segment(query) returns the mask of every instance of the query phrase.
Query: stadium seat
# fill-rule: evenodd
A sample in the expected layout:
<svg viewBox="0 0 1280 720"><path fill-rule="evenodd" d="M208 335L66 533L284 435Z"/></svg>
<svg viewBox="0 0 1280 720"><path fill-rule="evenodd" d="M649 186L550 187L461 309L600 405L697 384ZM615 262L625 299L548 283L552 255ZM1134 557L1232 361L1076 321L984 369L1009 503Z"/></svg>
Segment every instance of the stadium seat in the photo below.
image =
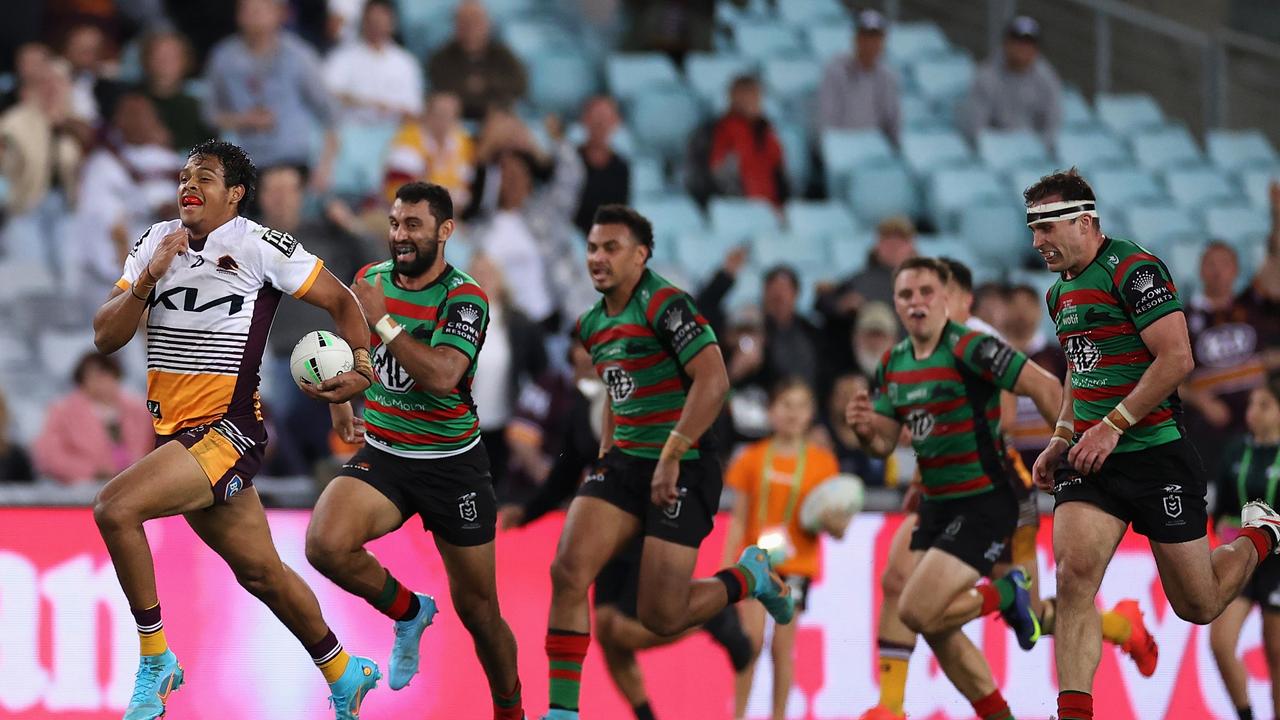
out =
<svg viewBox="0 0 1280 720"><path fill-rule="evenodd" d="M930 174L927 183L927 201L928 213L936 226L947 232L958 231L960 223L960 211L972 206L1009 204L1009 199L996 173L983 167L940 169Z"/></svg>
<svg viewBox="0 0 1280 720"><path fill-rule="evenodd" d="M1206 230L1211 238L1224 240L1239 248L1246 244L1254 242L1262 243L1269 234L1271 227L1271 218L1267 212L1252 207L1229 206L1208 208L1205 212Z"/></svg>
<svg viewBox="0 0 1280 720"><path fill-rule="evenodd" d="M1039 136L1028 130L984 130L979 133L977 145L979 156L988 167L1000 171L1005 171L1015 167L1047 163L1049 158L1047 149Z"/></svg>
<svg viewBox="0 0 1280 720"><path fill-rule="evenodd" d="M528 59L529 98L541 111L557 113L563 116L572 116L579 111L583 102L598 91L598 81L595 66L586 56L574 49L541 52Z"/></svg>
<svg viewBox="0 0 1280 720"><path fill-rule="evenodd" d="M727 107L729 87L733 79L741 75L755 73L759 65L756 59L738 55L700 52L690 54L685 61L685 74L689 85L710 110L718 112Z"/></svg>
<svg viewBox="0 0 1280 720"><path fill-rule="evenodd" d="M1204 227L1188 209L1172 205L1137 205L1127 208L1123 214L1132 240L1157 253L1169 249L1176 243L1204 241L1205 237Z"/></svg>
<svg viewBox="0 0 1280 720"><path fill-rule="evenodd" d="M923 96L935 102L951 103L967 94L972 84L975 68L972 57L957 54L919 60L911 66L911 79L918 92Z"/></svg>
<svg viewBox="0 0 1280 720"><path fill-rule="evenodd" d="M679 194L659 197L639 198L632 202L635 209L651 221L653 225L655 237L664 242L673 242L678 238L688 235L695 235L707 234L707 226L705 218L695 203L686 195Z"/></svg>
<svg viewBox="0 0 1280 720"><path fill-rule="evenodd" d="M55 378L70 378L74 367L81 356L95 349L93 331L87 328L80 330L48 331L41 333L38 340L39 354L46 373Z"/></svg>
<svg viewBox="0 0 1280 720"><path fill-rule="evenodd" d="M1270 204L1269 195L1269 187L1272 182L1280 179L1280 166L1273 166L1268 168L1250 169L1245 170L1239 174L1239 180L1244 192L1244 196L1252 206L1260 208L1269 208Z"/></svg>
<svg viewBox="0 0 1280 720"><path fill-rule="evenodd" d="M632 129L639 148L644 151L656 153L667 159L673 159L685 151L689 137L702 121L703 117L702 107L696 97L682 87L667 87L640 91L627 105L627 124Z"/></svg>
<svg viewBox="0 0 1280 720"><path fill-rule="evenodd" d="M1216 129L1206 132L1206 145L1210 159L1218 167L1231 170L1274 165L1278 160L1276 151L1264 134L1259 130L1230 130Z"/></svg>
<svg viewBox="0 0 1280 720"><path fill-rule="evenodd" d="M798 97L809 96L816 92L821 81L823 71L821 65L814 58L804 57L800 58L769 58L763 62L763 79L766 93L785 102L791 101Z"/></svg>
<svg viewBox="0 0 1280 720"><path fill-rule="evenodd" d="M333 191L341 195L362 197L378 191L383 178L383 166L387 150L399 127L393 123L344 123L339 126L338 131L340 147L334 164L333 177Z"/></svg>
<svg viewBox="0 0 1280 720"><path fill-rule="evenodd" d="M1170 168L1190 166L1203 166L1206 162L1203 154L1185 127L1175 126L1141 133L1131 138L1135 158L1139 165L1150 170L1164 170Z"/></svg>
<svg viewBox="0 0 1280 720"><path fill-rule="evenodd" d="M917 60L945 54L950 50L950 44L938 25L931 22L901 22L890 27L886 37L885 53L890 63L902 67L913 64Z"/></svg>
<svg viewBox="0 0 1280 720"><path fill-rule="evenodd" d="M856 272L864 268L871 249L875 241L874 233L867 231L837 236L829 237L829 253L831 257L831 268L823 276L829 279L837 279Z"/></svg>
<svg viewBox="0 0 1280 720"><path fill-rule="evenodd" d="M1231 176L1225 171L1208 167L1169 170L1163 175L1170 197L1179 205L1192 210L1214 205L1246 204L1246 199Z"/></svg>
<svg viewBox="0 0 1280 720"><path fill-rule="evenodd" d="M609 91L617 97L627 100L640 92L658 87L681 86L681 79L676 67L669 57L660 53L630 53L610 55L606 61L606 77Z"/></svg>
<svg viewBox="0 0 1280 720"><path fill-rule="evenodd" d="M1167 194L1152 174L1136 168L1101 170L1093 173L1087 177L1098 199L1099 208L1115 212L1139 202L1167 202Z"/></svg>
<svg viewBox="0 0 1280 720"><path fill-rule="evenodd" d="M560 23L541 19L514 19L502 25L502 38L516 55L527 62L541 53L551 51L560 51L573 49L578 44L573 35Z"/></svg>
<svg viewBox="0 0 1280 720"><path fill-rule="evenodd" d="M1002 267L1016 264L1015 260L1031 252L1031 234L1025 223L1025 209L1019 205L1006 201L994 204L964 206L958 210L958 233L984 263Z"/></svg>
<svg viewBox="0 0 1280 720"><path fill-rule="evenodd" d="M974 251L965 240L956 235L944 234L936 235L921 235L917 237L916 247L919 254L934 257L947 257L961 262L968 266L977 277L981 264L981 259Z"/></svg>
<svg viewBox="0 0 1280 720"><path fill-rule="evenodd" d="M849 172L845 195L856 217L865 224L873 225L890 216L897 215L915 216L921 208L919 192L910 172L898 162L880 165L859 165Z"/></svg>
<svg viewBox="0 0 1280 720"><path fill-rule="evenodd" d="M857 230L857 224L845 204L833 201L815 201L793 200L788 202L784 210L784 216L788 231L795 236L807 236L820 237L853 235Z"/></svg>
<svg viewBox="0 0 1280 720"><path fill-rule="evenodd" d="M848 171L857 168L894 162L894 150L883 134L877 130L827 130L822 133L820 143L829 194L836 195L843 189Z"/></svg>
<svg viewBox="0 0 1280 720"><path fill-rule="evenodd" d="M929 131L950 129L950 119L946 113L940 113L930 101L914 93L908 93L901 96L900 102L901 108L902 128L911 131Z"/></svg>
<svg viewBox="0 0 1280 720"><path fill-rule="evenodd" d="M1131 166L1133 162L1128 150L1120 139L1104 130L1066 130L1059 134L1056 145L1056 155L1059 166L1063 168L1077 166L1087 174L1099 169Z"/></svg>
<svg viewBox="0 0 1280 720"><path fill-rule="evenodd" d="M923 177L940 168L974 165L975 160L969 145L958 132L950 130L920 131L903 132L901 140L901 154L908 167L914 172Z"/></svg>
<svg viewBox="0 0 1280 720"><path fill-rule="evenodd" d="M685 233L674 236L665 242L673 243L681 265L694 277L702 278L707 276L716 268L720 267L729 251L747 241L746 237L736 237L721 235L711 232ZM739 278L747 273L740 273Z"/></svg>
<svg viewBox="0 0 1280 720"><path fill-rule="evenodd" d="M793 233L766 233L756 235L752 244L751 259L753 264L761 269L780 264L789 264L809 272L819 272L822 266L829 262L826 238L821 236Z"/></svg>
<svg viewBox="0 0 1280 720"><path fill-rule="evenodd" d="M740 239L753 237L761 233L778 233L780 229L780 222L774 208L768 203L762 200L743 198L727 198L717 197L710 200L708 210L711 230L714 234Z"/></svg>
<svg viewBox="0 0 1280 720"><path fill-rule="evenodd" d="M1117 134L1128 136L1165 125L1166 120L1159 106L1150 95L1136 94L1099 94L1095 100L1096 113L1102 124Z"/></svg>
<svg viewBox="0 0 1280 720"><path fill-rule="evenodd" d="M796 30L772 20L748 20L733 24L732 33L734 46L739 54L758 59L780 56L804 55L804 48Z"/></svg>
<svg viewBox="0 0 1280 720"><path fill-rule="evenodd" d="M780 123L774 126L783 148L785 168L791 194L802 195L808 187L812 163L811 150L807 136L802 125L795 123Z"/></svg>
<svg viewBox="0 0 1280 720"><path fill-rule="evenodd" d="M1076 129L1090 129L1098 124L1094 112L1081 92L1077 89L1069 87L1064 89L1062 96L1063 122L1064 127Z"/></svg>
<svg viewBox="0 0 1280 720"><path fill-rule="evenodd" d="M457 3L443 2L421 2L417 0L399 0L397 3L405 48L418 58L427 57L450 39L454 31L454 7Z"/></svg>
<svg viewBox="0 0 1280 720"><path fill-rule="evenodd" d="M1043 177L1054 172L1057 168L1053 163L1046 163L1041 165L1032 164L1024 167L1014 168L1006 172L1007 186L1011 198L1016 201L1020 201L1025 190L1036 183Z"/></svg>
<svg viewBox="0 0 1280 720"><path fill-rule="evenodd" d="M667 190L667 184L664 174L661 160L655 157L642 156L630 158L630 185L631 201L635 202L642 198L651 198L665 194Z"/></svg>
<svg viewBox="0 0 1280 720"><path fill-rule="evenodd" d="M778 3L778 14L781 20L791 25L806 25L830 22L848 22L848 15L844 8L838 0L789 0Z"/></svg>
<svg viewBox="0 0 1280 720"><path fill-rule="evenodd" d="M846 23L826 23L819 25L812 25L805 28L804 33L807 45L811 53L820 61L825 63L834 57L851 52L853 46L854 28L852 24Z"/></svg>

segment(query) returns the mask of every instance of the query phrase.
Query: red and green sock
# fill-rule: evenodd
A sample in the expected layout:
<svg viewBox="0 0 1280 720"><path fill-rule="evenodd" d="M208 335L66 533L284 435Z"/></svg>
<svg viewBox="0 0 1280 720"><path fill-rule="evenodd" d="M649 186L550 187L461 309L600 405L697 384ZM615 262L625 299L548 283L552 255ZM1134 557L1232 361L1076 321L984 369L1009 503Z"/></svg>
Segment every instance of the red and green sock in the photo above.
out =
<svg viewBox="0 0 1280 720"><path fill-rule="evenodd" d="M1089 693L1077 691L1061 691L1058 697L1058 720L1094 720L1093 708L1092 697Z"/></svg>
<svg viewBox="0 0 1280 720"><path fill-rule="evenodd" d="M417 595L401 584L387 571L383 588L377 597L370 601L375 608L392 619L398 621L406 621L416 617L420 609L420 602Z"/></svg>
<svg viewBox="0 0 1280 720"><path fill-rule="evenodd" d="M729 604L740 602L750 595L752 589L750 577L740 566L734 565L716 572L714 577L725 585Z"/></svg>
<svg viewBox="0 0 1280 720"><path fill-rule="evenodd" d="M579 707L580 688L583 665L590 641L590 634L564 630L549 629L545 643L545 647L549 662L549 704L551 708L577 711Z"/></svg>
<svg viewBox="0 0 1280 720"><path fill-rule="evenodd" d="M978 585L974 589L982 599L982 607L980 613L984 616L994 612L1006 609L1013 604L1016 591L1013 581L1007 577L1002 577L988 584Z"/></svg>
<svg viewBox="0 0 1280 720"><path fill-rule="evenodd" d="M492 692L494 720L523 720L524 716L521 695L521 684L517 678L515 687L511 692L504 695Z"/></svg>
<svg viewBox="0 0 1280 720"><path fill-rule="evenodd" d="M981 720L1015 720L1008 705L998 690L991 694L972 703L973 710Z"/></svg>

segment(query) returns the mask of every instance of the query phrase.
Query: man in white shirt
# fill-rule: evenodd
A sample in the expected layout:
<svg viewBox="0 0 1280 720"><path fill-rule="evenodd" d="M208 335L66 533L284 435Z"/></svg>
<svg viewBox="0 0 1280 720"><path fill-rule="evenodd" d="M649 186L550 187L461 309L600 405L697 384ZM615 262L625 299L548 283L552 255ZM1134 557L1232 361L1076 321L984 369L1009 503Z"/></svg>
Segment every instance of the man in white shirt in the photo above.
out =
<svg viewBox="0 0 1280 720"><path fill-rule="evenodd" d="M881 14L874 10L863 10L856 17L855 51L832 59L825 68L818 96L817 126L819 130L838 129L880 129L891 141L897 142L901 125L901 107L897 74L883 61L887 23Z"/></svg>
<svg viewBox="0 0 1280 720"><path fill-rule="evenodd" d="M396 17L392 0L369 0L362 11L360 37L354 41L342 44L331 53L324 65L325 85L341 105L340 119L349 122L398 122L420 114L423 108L423 80L420 66L410 53L395 43Z"/></svg>
<svg viewBox="0 0 1280 720"><path fill-rule="evenodd" d="M1040 24L1032 18L1018 15L1007 26L1002 56L990 58L978 68L964 114L965 128L973 138L983 129L1011 130L1028 129L1039 134L1046 144L1053 145L1062 122L1061 83L1055 71L1040 53Z"/></svg>

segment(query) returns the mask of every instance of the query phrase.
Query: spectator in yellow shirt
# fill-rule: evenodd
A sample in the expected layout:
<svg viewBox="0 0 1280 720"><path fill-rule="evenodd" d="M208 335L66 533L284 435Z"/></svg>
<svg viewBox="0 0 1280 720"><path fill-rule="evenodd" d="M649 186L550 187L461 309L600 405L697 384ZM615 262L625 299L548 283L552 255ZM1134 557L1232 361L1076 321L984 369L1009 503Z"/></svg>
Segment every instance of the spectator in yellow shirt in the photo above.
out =
<svg viewBox="0 0 1280 720"><path fill-rule="evenodd" d="M474 176L475 148L473 141L460 123L461 103L457 95L449 92L433 92L428 96L425 115L421 118L408 121L400 129L391 144L387 157L384 178L384 195L389 203L393 201L397 188L407 182L424 181L440 185L449 189L455 208L466 207L470 202L470 187Z"/></svg>

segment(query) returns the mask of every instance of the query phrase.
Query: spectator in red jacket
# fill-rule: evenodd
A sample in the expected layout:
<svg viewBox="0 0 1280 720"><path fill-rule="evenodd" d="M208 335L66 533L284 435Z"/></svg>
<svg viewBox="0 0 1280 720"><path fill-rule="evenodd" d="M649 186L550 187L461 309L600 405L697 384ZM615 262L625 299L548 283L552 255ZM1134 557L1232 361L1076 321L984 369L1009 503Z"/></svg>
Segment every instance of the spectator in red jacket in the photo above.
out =
<svg viewBox="0 0 1280 720"><path fill-rule="evenodd" d="M740 76L730 86L730 105L727 113L715 123L712 133L710 168L719 194L765 199L778 207L787 199L783 148L771 124L763 114L763 94L760 80L751 76Z"/></svg>

